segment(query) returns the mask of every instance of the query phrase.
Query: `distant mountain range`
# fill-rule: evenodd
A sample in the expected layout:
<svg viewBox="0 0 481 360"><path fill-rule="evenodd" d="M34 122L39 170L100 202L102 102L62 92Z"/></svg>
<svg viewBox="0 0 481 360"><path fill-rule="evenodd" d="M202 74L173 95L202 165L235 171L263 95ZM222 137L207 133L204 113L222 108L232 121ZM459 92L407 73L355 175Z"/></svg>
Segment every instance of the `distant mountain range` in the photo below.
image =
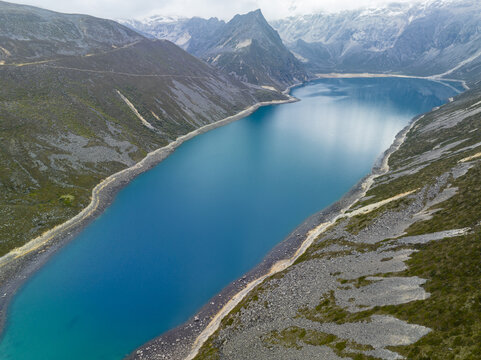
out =
<svg viewBox="0 0 481 360"><path fill-rule="evenodd" d="M149 33L153 37L170 40L190 53L200 58L242 81L260 85L274 86L278 89L283 89L287 86L308 80L308 74L302 65L284 45L278 34L266 21L260 10L256 10L243 15L237 15L227 23L216 18L206 19L197 18L185 19L154 17L142 21L128 20L122 22L142 33Z"/></svg>
<svg viewBox="0 0 481 360"><path fill-rule="evenodd" d="M469 79L481 74L481 3L475 0L457 1L445 1L438 0L422 3L406 4L394 3L383 8L371 9L361 9L336 13L323 13L292 17L270 23L278 32L288 47L307 68L314 72L396 72L423 76L448 73L449 77Z"/></svg>
<svg viewBox="0 0 481 360"><path fill-rule="evenodd" d="M142 20L119 20L120 23L130 28L135 30L148 37L169 40L182 48L194 56L201 56L206 50L212 46L213 39L217 38L221 30L225 25L225 22L216 18L205 19L197 17L191 18L153 16Z"/></svg>
<svg viewBox="0 0 481 360"><path fill-rule="evenodd" d="M469 80L481 77L481 3L475 0L435 0L415 4L395 3L379 8L369 8L331 13L321 13L299 16L273 21L268 26L259 11L236 17L227 23L217 19L151 17L141 21L122 21L128 26L151 36L170 40L192 54L237 75L242 80L258 83L269 81L262 74L267 73L272 83L285 85L296 80L302 80L310 74L330 72L386 72L425 76L443 74L448 77ZM289 53L284 50L286 46L299 61L294 61ZM276 30L283 42L284 47L272 29ZM261 56L262 62L257 61Z"/></svg>

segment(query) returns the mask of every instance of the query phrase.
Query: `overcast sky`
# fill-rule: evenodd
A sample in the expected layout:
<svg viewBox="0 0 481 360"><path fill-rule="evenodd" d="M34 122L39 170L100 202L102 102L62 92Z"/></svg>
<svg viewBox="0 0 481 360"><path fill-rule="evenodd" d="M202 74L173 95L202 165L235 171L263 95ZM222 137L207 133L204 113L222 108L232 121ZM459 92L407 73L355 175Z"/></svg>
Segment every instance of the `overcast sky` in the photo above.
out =
<svg viewBox="0 0 481 360"><path fill-rule="evenodd" d="M243 13L260 8L268 19L275 19L297 14L311 13L319 10L332 11L362 7L369 7L378 6L394 0L232 0L121 0L9 0L13 2L31 5L62 12L81 13L112 19L125 18L138 18L156 14L163 15L177 15L189 17L195 16L206 17L217 17L227 20L237 13ZM397 0L394 2L413 2L417 0Z"/></svg>

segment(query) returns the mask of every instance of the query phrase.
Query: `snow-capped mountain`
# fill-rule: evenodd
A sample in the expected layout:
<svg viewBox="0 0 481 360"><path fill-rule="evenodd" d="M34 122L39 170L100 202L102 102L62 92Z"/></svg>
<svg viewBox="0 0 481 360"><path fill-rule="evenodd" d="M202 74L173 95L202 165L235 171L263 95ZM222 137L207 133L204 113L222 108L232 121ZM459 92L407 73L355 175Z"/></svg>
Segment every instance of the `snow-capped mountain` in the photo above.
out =
<svg viewBox="0 0 481 360"><path fill-rule="evenodd" d="M170 40L187 51L243 81L259 85L267 85L282 89L289 85L306 80L308 76L302 65L285 46L278 34L268 23L259 9L242 15L237 15L227 23L216 18L205 19L197 18L186 19L182 18L177 19L173 18L156 17L145 19L141 21L136 20L122 21L123 24L154 37Z"/></svg>
<svg viewBox="0 0 481 360"><path fill-rule="evenodd" d="M215 37L220 28L225 25L225 22L216 18L204 19L196 17L192 18L155 16L137 20L119 20L119 22L145 35L156 38L169 40L190 53L197 56L210 45L212 37Z"/></svg>
<svg viewBox="0 0 481 360"><path fill-rule="evenodd" d="M271 26L278 32L283 42L300 63L310 72L392 72L424 76L443 74L450 77L467 79L481 75L481 2L477 0L430 0L416 3L394 3L378 8L366 8L330 13L324 12L292 17L270 22ZM195 19L154 17L140 21L122 22L145 34L172 41L192 54L216 64L220 63L218 56L228 48L222 49L225 44L219 43L229 24L215 18L207 19ZM257 35L250 37L237 31L238 42L229 48L232 53L251 48L250 38L255 39ZM241 31L252 33L248 26ZM274 58L270 53L265 52L268 58ZM264 34L267 26L258 34ZM299 70L300 66L296 64L295 69Z"/></svg>
<svg viewBox="0 0 481 360"><path fill-rule="evenodd" d="M443 1L437 0L420 3L410 4L393 3L383 8L350 10L334 13L322 13L292 17L271 22L291 51L310 69L317 72L334 71L369 71L373 72L394 71L422 75L431 75L449 72L449 76L459 76L460 72L472 70L481 63L480 45L481 41L481 2L474 0L457 1L453 0ZM463 66L456 68L462 61L467 61Z"/></svg>

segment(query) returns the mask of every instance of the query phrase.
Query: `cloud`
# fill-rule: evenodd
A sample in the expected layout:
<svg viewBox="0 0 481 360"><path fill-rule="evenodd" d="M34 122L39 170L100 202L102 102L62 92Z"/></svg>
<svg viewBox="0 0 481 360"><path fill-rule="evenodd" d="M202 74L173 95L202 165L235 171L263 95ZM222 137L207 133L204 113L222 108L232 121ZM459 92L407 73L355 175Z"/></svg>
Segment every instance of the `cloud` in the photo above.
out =
<svg viewBox="0 0 481 360"><path fill-rule="evenodd" d="M293 15L310 13L320 11L337 11L362 7L380 6L393 0L237 0L229 3L224 0L68 0L24 0L13 2L23 3L61 12L76 13L82 13L111 19L126 18L137 18L155 14L166 15L173 15L189 17L195 16L206 17L217 17L227 20L238 13L243 13L260 8L268 19L275 19ZM396 0L396 2L413 2L417 0Z"/></svg>

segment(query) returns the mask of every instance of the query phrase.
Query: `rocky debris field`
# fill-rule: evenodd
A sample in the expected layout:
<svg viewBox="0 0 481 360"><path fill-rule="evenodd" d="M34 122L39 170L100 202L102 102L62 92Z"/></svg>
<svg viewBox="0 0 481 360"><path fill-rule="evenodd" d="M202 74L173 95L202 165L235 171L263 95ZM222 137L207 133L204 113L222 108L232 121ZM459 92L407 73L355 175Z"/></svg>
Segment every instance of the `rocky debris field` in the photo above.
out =
<svg viewBox="0 0 481 360"><path fill-rule="evenodd" d="M481 197L481 189L477 183L481 169L478 153L481 136L479 92L471 91L449 104L417 120L402 146L389 159L390 171L376 179L369 191L351 209L370 208L340 219L317 239L291 267L267 279L253 290L222 322L218 330L205 343L195 359L336 359L340 358L369 359L430 358L472 358L479 347L481 298L479 287L481 271L479 237L481 233L477 199ZM395 197L380 207L368 206ZM394 197L406 192L408 196Z"/></svg>

